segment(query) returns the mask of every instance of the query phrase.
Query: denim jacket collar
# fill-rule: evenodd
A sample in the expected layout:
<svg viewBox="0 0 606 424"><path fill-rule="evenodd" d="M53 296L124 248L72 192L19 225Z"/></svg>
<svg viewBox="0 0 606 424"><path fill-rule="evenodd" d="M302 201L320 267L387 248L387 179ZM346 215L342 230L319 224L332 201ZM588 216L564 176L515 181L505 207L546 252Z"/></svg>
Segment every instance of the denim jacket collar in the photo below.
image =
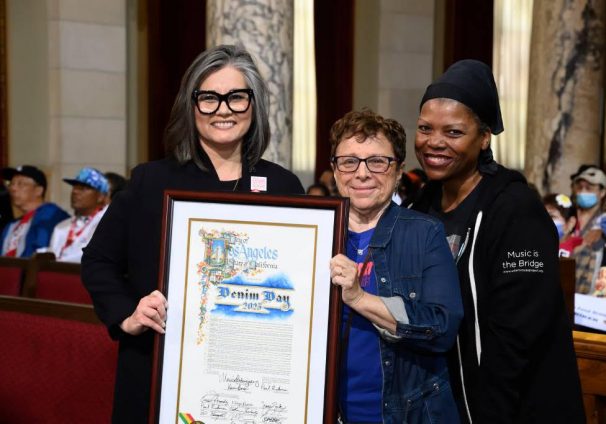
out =
<svg viewBox="0 0 606 424"><path fill-rule="evenodd" d="M370 243L370 247L379 248L385 248L390 241L392 232L399 215L398 212L399 205L392 201L385 210L380 218Z"/></svg>

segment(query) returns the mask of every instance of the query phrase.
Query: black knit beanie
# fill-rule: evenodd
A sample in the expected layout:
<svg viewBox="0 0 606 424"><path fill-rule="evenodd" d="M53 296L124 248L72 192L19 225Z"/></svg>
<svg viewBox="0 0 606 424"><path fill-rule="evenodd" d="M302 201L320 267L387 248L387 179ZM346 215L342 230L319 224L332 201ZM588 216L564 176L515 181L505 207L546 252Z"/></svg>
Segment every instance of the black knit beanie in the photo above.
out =
<svg viewBox="0 0 606 424"><path fill-rule="evenodd" d="M464 104L477 114L483 123L487 124L490 128L492 133L496 135L504 131L497 89L493 75L489 67L480 61L467 59L459 61L450 66L443 75L438 78L435 82L428 86L421 102L421 106L428 100L436 98L447 98L456 100Z"/></svg>
<svg viewBox="0 0 606 424"><path fill-rule="evenodd" d="M496 135L504 131L496 84L491 69L485 64L477 60L465 59L452 64L435 82L428 86L420 104L420 108L428 100L436 98L446 98L458 101L470 108L480 119L484 123L489 126L492 134ZM480 170L492 174L497 170L490 147L480 153L478 166Z"/></svg>

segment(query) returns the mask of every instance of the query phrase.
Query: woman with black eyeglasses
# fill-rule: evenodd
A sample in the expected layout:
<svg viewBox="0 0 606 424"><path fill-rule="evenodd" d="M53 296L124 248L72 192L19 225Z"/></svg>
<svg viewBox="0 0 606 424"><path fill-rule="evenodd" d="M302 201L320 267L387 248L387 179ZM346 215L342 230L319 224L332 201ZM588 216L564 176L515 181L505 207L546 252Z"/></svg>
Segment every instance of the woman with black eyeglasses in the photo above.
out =
<svg viewBox="0 0 606 424"><path fill-rule="evenodd" d="M205 51L196 58L184 75L171 114L165 136L168 155L166 159L137 166L133 171L127 188L116 195L82 257L82 278L91 295L98 316L108 328L110 335L120 343L114 399L113 422L145 423L148 415L152 369L153 336L155 332L164 333L167 302L162 294L155 290L158 280L163 192L167 189L194 191L257 191L278 194L303 194L304 190L298 178L292 173L276 164L260 159L270 141L268 89L249 53L241 47L222 45Z"/></svg>
<svg viewBox="0 0 606 424"><path fill-rule="evenodd" d="M350 112L333 125L330 138L333 170L339 194L350 199L347 248L347 255L337 255L331 261L331 282L341 287L343 301L340 387L339 394L340 422L349 424L392 423L458 423L459 417L450 386L445 352L453 346L463 313L456 268L446 241L442 224L428 216L399 206L391 201L404 167L406 134L401 125L394 120L384 118L368 110Z"/></svg>

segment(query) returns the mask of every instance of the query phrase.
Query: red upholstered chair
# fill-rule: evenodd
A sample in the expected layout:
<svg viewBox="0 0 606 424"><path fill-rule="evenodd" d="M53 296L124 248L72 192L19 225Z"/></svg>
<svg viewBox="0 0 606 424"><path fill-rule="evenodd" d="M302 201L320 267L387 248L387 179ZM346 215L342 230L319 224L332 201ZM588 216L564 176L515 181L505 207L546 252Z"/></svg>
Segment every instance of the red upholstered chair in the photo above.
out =
<svg viewBox="0 0 606 424"><path fill-rule="evenodd" d="M36 292L35 296L36 298L83 304L92 304L92 301L81 280L79 271L80 265L74 264L78 270L77 274L50 270L39 270L37 276Z"/></svg>
<svg viewBox="0 0 606 424"><path fill-rule="evenodd" d="M0 295L19 296L22 290L22 284L24 279L25 271L28 265L29 259L19 258L0 257Z"/></svg>
<svg viewBox="0 0 606 424"><path fill-rule="evenodd" d="M81 267L79 263L58 262L54 260L54 255L42 254L38 254L33 257L36 265L28 273L25 285L29 297L33 297L41 299L83 304L92 304L92 301L80 278Z"/></svg>
<svg viewBox="0 0 606 424"><path fill-rule="evenodd" d="M110 339L105 329L97 320L91 306L70 304L25 298L12 298L0 296L0 333L3 341L0 351L0 423L65 423L69 422L110 423L117 352L117 344Z"/></svg>

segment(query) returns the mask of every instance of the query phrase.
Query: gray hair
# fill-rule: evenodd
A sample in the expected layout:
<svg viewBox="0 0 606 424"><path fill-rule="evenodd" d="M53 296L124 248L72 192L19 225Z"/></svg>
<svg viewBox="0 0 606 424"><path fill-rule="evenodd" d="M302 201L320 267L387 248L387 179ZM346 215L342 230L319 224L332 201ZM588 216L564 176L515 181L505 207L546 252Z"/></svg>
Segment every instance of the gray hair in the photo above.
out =
<svg viewBox="0 0 606 424"><path fill-rule="evenodd" d="M209 75L230 65L242 73L247 85L253 92L253 113L251 125L244 137L242 148L243 163L247 164L249 168L254 167L261 158L270 141L269 112L269 91L254 62L251 55L240 45L220 45L202 52L192 63L183 76L178 93L172 108L168 124L165 133L165 145L167 153L182 163L192 159L200 169L205 169L198 152L200 147L199 136L196 126L194 106L192 102L192 94Z"/></svg>

